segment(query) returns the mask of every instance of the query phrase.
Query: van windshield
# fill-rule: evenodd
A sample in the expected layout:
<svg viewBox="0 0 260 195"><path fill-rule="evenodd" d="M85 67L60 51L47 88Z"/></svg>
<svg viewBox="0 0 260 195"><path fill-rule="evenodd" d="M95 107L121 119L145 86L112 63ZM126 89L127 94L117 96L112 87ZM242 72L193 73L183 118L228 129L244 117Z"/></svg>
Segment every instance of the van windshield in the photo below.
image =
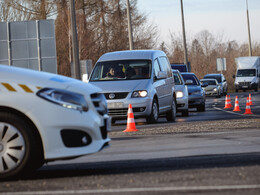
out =
<svg viewBox="0 0 260 195"><path fill-rule="evenodd" d="M237 72L237 77L252 77L256 76L256 70L254 69L239 69Z"/></svg>
<svg viewBox="0 0 260 195"><path fill-rule="evenodd" d="M149 60L120 60L118 61L111 61L99 62L96 64L92 74L91 75L90 81L95 81L114 80L128 80L145 79L149 79L151 76L151 61Z"/></svg>

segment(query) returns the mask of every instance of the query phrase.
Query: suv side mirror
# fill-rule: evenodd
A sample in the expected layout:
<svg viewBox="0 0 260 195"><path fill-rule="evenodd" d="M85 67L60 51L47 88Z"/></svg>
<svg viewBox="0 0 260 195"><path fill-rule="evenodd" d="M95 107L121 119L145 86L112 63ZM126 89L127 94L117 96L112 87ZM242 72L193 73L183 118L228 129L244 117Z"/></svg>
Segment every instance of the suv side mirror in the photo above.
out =
<svg viewBox="0 0 260 195"><path fill-rule="evenodd" d="M159 75L155 78L158 80L167 78L167 72L165 71L159 71L158 74Z"/></svg>
<svg viewBox="0 0 260 195"><path fill-rule="evenodd" d="M201 87L205 88L206 86L207 88L208 84L209 83L205 82L201 84Z"/></svg>
<svg viewBox="0 0 260 195"><path fill-rule="evenodd" d="M88 75L89 74L83 74L82 77L82 81L88 83L89 80Z"/></svg>

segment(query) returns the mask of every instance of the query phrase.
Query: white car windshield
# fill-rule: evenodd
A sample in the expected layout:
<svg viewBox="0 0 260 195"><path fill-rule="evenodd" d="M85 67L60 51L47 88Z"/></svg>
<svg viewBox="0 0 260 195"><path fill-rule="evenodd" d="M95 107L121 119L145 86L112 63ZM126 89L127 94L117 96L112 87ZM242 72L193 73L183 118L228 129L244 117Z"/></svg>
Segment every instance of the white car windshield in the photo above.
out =
<svg viewBox="0 0 260 195"><path fill-rule="evenodd" d="M145 79L149 79L151 76L151 61L149 60L121 60L117 61L112 61L98 62L95 67L90 79L90 81L95 81L114 80L128 80Z"/></svg>

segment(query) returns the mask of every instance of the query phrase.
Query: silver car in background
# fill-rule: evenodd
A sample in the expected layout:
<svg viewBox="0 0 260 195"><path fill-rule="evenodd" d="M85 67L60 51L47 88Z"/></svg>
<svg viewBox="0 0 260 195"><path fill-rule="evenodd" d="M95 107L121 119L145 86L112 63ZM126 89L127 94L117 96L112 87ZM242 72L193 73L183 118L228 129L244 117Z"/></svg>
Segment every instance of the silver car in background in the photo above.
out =
<svg viewBox="0 0 260 195"><path fill-rule="evenodd" d="M216 98L220 98L221 96L221 88L216 79L202 79L200 80L203 85L204 83L208 84L208 86L203 88L205 90L206 96L215 96Z"/></svg>
<svg viewBox="0 0 260 195"><path fill-rule="evenodd" d="M179 70L175 70L173 69L172 71L173 73L175 84L176 97L177 103L177 111L182 113L182 116L188 116L189 114L188 93L188 89L186 85L185 86L185 82L180 73Z"/></svg>
<svg viewBox="0 0 260 195"><path fill-rule="evenodd" d="M107 53L100 57L91 73L89 82L94 85L102 89L102 93L106 96L110 116L112 117L112 122L118 119L126 119L129 104L133 105L132 106L135 118L145 117L148 123L155 123L158 119L159 115L165 115L168 121L175 121L176 113L176 104L174 82L171 69L170 64L166 55L164 52L157 50L132 50L130 51L122 51Z"/></svg>

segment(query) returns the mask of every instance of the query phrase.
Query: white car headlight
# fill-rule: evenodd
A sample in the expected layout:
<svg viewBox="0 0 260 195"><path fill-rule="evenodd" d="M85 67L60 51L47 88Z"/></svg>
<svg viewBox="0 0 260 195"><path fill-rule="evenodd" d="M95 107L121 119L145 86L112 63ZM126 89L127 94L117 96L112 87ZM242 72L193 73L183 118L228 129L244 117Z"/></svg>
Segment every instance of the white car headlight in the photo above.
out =
<svg viewBox="0 0 260 195"><path fill-rule="evenodd" d="M134 98L142 97L146 97L148 93L147 92L146 90L138 90L140 91L135 91L133 92L131 97Z"/></svg>
<svg viewBox="0 0 260 195"><path fill-rule="evenodd" d="M215 88L212 90L217 91L217 88Z"/></svg>
<svg viewBox="0 0 260 195"><path fill-rule="evenodd" d="M44 88L37 92L37 95L42 98L51 102L57 104L66 108L73 109L81 111L88 111L88 106L86 101L83 95L65 90L48 88Z"/></svg>
<svg viewBox="0 0 260 195"><path fill-rule="evenodd" d="M177 91L176 96L178 98L182 98L184 95L182 91Z"/></svg>

